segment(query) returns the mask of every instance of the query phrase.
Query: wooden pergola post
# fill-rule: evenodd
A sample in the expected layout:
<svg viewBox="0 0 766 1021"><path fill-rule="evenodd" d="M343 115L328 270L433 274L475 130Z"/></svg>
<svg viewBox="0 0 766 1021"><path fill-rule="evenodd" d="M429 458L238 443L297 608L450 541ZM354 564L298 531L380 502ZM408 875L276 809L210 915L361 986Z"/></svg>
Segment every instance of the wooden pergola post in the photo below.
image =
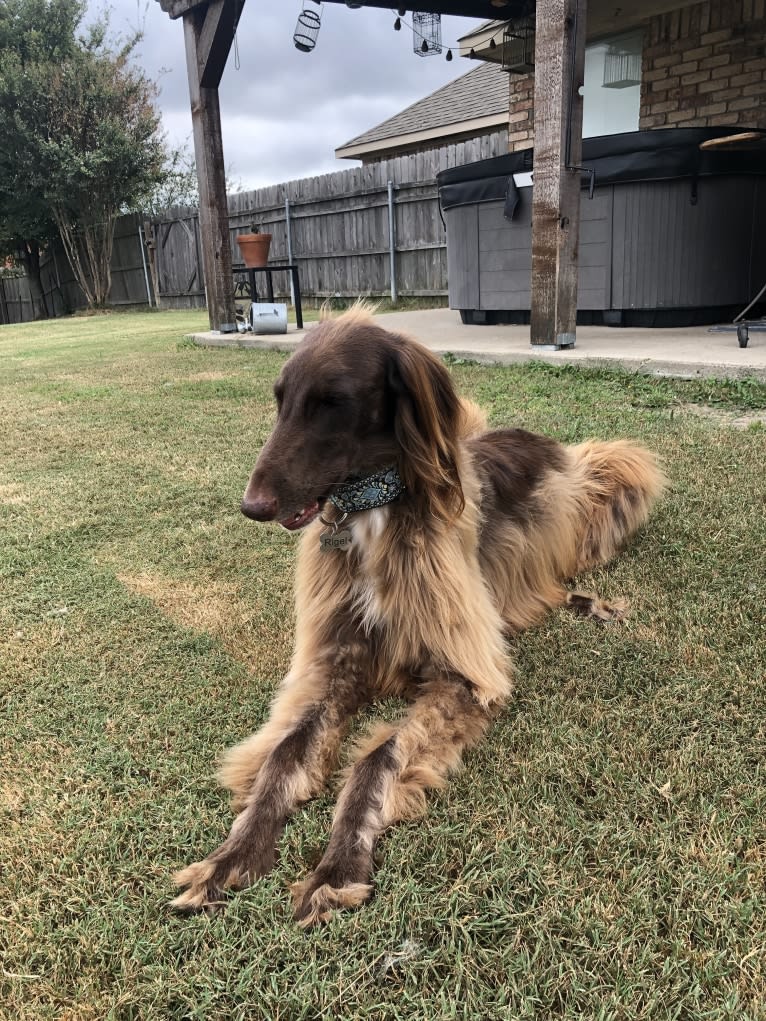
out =
<svg viewBox="0 0 766 1021"><path fill-rule="evenodd" d="M232 262L218 89L232 43L242 6L238 0L215 0L208 4L194 8L183 15L185 42L193 127L194 145L199 187L199 216L204 277L210 327L214 330L232 330L236 328Z"/></svg>
<svg viewBox="0 0 766 1021"><path fill-rule="evenodd" d="M536 0L536 21L534 113L534 158L532 236L531 341L534 346L558 349L575 345L578 277L578 249L581 193L582 125L583 100L580 91L584 76L586 13L587 0Z"/></svg>
<svg viewBox="0 0 766 1021"><path fill-rule="evenodd" d="M160 0L161 7L172 19L183 18L195 154L199 191L199 217L203 268L210 327L214 330L235 330L235 303L218 89L233 41L244 0Z"/></svg>

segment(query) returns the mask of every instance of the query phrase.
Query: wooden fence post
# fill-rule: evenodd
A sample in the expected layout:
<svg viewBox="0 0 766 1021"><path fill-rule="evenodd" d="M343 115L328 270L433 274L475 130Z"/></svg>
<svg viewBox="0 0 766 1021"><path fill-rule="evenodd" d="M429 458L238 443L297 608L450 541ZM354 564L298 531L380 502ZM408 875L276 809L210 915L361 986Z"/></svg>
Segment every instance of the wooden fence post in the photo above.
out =
<svg viewBox="0 0 766 1021"><path fill-rule="evenodd" d="M143 236L143 243L147 252L154 299L154 303L157 308L161 308L161 300L157 264L156 241L156 235L153 222L144 219L142 228Z"/></svg>
<svg viewBox="0 0 766 1021"><path fill-rule="evenodd" d="M575 345L578 277L578 250L581 192L582 120L582 97L579 90L583 83L587 0L537 0L536 15L534 114L534 157L532 241L531 344L557 349Z"/></svg>

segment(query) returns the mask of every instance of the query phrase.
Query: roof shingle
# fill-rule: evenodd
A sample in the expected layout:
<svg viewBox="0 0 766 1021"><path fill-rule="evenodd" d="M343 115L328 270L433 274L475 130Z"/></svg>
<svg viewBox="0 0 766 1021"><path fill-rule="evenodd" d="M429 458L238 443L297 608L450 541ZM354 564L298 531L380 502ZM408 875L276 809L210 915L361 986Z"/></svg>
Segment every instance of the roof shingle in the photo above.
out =
<svg viewBox="0 0 766 1021"><path fill-rule="evenodd" d="M397 137L401 135L455 125L465 121L496 114L507 113L509 105L509 78L499 65L482 62L478 66L421 100L415 102L397 114L340 146L336 151Z"/></svg>

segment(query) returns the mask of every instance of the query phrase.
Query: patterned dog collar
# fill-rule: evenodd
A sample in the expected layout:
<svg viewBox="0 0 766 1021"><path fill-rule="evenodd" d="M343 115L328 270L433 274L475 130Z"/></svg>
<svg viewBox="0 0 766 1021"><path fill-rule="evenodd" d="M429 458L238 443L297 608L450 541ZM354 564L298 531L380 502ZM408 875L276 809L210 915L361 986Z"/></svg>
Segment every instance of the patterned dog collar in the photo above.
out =
<svg viewBox="0 0 766 1021"><path fill-rule="evenodd" d="M329 501L344 514L372 509L392 502L400 497L406 489L396 468L392 467L364 478L353 479L337 487L336 491L329 497Z"/></svg>

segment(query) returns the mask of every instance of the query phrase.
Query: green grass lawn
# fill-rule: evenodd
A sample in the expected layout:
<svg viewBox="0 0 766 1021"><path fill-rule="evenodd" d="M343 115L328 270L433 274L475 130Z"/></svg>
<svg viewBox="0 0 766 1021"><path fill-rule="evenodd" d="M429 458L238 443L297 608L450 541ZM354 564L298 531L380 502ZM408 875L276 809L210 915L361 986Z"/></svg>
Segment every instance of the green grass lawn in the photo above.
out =
<svg viewBox="0 0 766 1021"><path fill-rule="evenodd" d="M320 1019L710 1019L766 1019L766 632L765 428L734 428L737 412L766 409L766 385L691 383L537 366L492 369L452 363L459 390L479 400L497 425L521 424L573 442L589 436L636 436L661 454L674 487L628 553L585 582L608 598L627 594L633 609L625 624L603 627L558 612L516 641L516 697L446 791L432 797L429 816L385 835L373 903L306 934L292 923L287 885L317 861L328 833L333 801L328 793L288 823L277 869L215 917L176 917L167 910L171 872L214 849L231 821L226 796L213 782L217 756L260 724L291 649L293 538L275 526L256 526L238 514L240 495L273 416L271 385L284 356L247 350L204 350L182 343L183 333L206 326L204 313L161 313L94 317L0 329L0 889L0 1018L240 1021Z"/></svg>

